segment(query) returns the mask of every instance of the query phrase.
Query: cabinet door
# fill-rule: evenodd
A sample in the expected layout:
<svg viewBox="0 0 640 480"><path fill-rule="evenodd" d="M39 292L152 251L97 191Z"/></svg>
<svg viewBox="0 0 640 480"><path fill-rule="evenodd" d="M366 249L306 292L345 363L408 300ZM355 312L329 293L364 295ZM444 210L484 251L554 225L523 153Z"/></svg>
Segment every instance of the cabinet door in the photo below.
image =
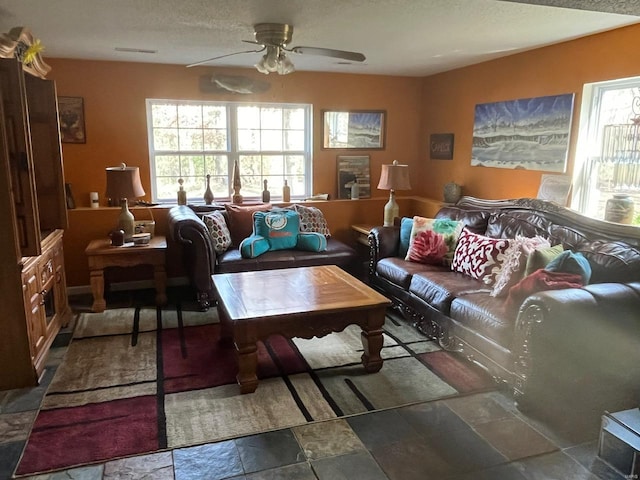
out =
<svg viewBox="0 0 640 480"><path fill-rule="evenodd" d="M27 75L25 79L29 122L31 137L31 145L35 175L40 231L52 231L56 229L66 229L68 225L63 167L59 128L56 91L54 82Z"/></svg>
<svg viewBox="0 0 640 480"><path fill-rule="evenodd" d="M21 252L23 256L35 256L41 254L41 243L39 217L37 207L35 178L29 130L24 77L21 64L15 59L0 59L0 88L2 92L3 110L4 115L2 119L5 129L6 141L9 160L9 167L11 188L15 210L16 221Z"/></svg>
<svg viewBox="0 0 640 480"><path fill-rule="evenodd" d="M33 267L23 272L22 276L25 311L28 329L30 351L33 362L40 356L46 343L46 330L42 305L42 298L38 274L38 268L34 265Z"/></svg>

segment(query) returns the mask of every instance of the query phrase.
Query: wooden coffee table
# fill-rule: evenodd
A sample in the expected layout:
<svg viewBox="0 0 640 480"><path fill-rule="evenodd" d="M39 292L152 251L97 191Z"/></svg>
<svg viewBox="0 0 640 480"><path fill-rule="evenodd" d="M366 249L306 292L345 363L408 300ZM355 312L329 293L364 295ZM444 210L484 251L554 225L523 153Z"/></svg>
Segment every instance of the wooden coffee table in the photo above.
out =
<svg viewBox="0 0 640 480"><path fill-rule="evenodd" d="M336 266L318 266L212 275L213 282L217 292L218 310L221 323L221 341L233 341L238 354L239 371L237 378L241 393L253 393L259 384L256 373L257 363L257 342L277 333L287 338L299 337L303 338L322 337L330 333L342 331L350 324L359 325L362 329L361 337L364 350L362 362L366 371L370 373L380 371L383 362L380 353L383 343L383 328L386 307L392 303L386 298Z"/></svg>

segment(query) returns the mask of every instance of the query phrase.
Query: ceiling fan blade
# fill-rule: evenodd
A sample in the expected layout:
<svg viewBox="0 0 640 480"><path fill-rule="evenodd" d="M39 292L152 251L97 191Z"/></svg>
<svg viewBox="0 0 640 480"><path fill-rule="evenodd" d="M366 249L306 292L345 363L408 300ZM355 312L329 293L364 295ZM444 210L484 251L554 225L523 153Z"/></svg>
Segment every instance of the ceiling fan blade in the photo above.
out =
<svg viewBox="0 0 640 480"><path fill-rule="evenodd" d="M262 48L258 50L252 50L237 52L229 54L214 57L204 60L191 64L187 65L187 69L188 68L201 65L223 58L235 55L247 53L259 53L265 50L267 48L265 47Z"/></svg>
<svg viewBox="0 0 640 480"><path fill-rule="evenodd" d="M352 61L361 62L366 59L365 55L361 53L346 51L324 48L298 46L290 49L291 52L302 54L307 54L324 56L342 59Z"/></svg>

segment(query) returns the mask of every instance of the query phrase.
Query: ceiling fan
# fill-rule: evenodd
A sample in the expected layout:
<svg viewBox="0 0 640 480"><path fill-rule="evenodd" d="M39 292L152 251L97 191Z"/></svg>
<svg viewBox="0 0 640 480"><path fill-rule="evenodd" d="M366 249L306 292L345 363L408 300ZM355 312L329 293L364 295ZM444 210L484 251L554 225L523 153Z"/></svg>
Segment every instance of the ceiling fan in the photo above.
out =
<svg viewBox="0 0 640 480"><path fill-rule="evenodd" d="M242 40L245 42L261 46L261 49L242 51L214 57L191 64L186 67L199 66L219 59L239 54L266 52L263 56L255 65L256 69L262 73L267 74L275 72L284 75L295 71L294 65L287 56L286 52L324 56L357 62L362 62L367 58L361 53L324 48L299 46L287 48L292 39L293 26L287 24L269 23L254 24L254 41Z"/></svg>

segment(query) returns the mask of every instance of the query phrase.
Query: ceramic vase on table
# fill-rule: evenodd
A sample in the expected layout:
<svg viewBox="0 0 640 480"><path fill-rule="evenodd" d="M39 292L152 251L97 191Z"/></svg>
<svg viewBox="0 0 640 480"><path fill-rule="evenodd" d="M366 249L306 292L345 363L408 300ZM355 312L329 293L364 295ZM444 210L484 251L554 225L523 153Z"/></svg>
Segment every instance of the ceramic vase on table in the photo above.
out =
<svg viewBox="0 0 640 480"><path fill-rule="evenodd" d="M612 198L608 199L606 203L605 214L605 220L618 223L627 224L631 224L633 219L634 211L634 202L632 198L625 194L614 194Z"/></svg>
<svg viewBox="0 0 640 480"><path fill-rule="evenodd" d="M450 182L445 184L443 192L444 200L447 203L455 203L459 200L462 195L462 187L454 182Z"/></svg>
<svg viewBox="0 0 640 480"><path fill-rule="evenodd" d="M214 195L210 187L210 176L208 173L206 176L206 189L204 195L205 204L207 205L211 205L213 203L214 199Z"/></svg>

